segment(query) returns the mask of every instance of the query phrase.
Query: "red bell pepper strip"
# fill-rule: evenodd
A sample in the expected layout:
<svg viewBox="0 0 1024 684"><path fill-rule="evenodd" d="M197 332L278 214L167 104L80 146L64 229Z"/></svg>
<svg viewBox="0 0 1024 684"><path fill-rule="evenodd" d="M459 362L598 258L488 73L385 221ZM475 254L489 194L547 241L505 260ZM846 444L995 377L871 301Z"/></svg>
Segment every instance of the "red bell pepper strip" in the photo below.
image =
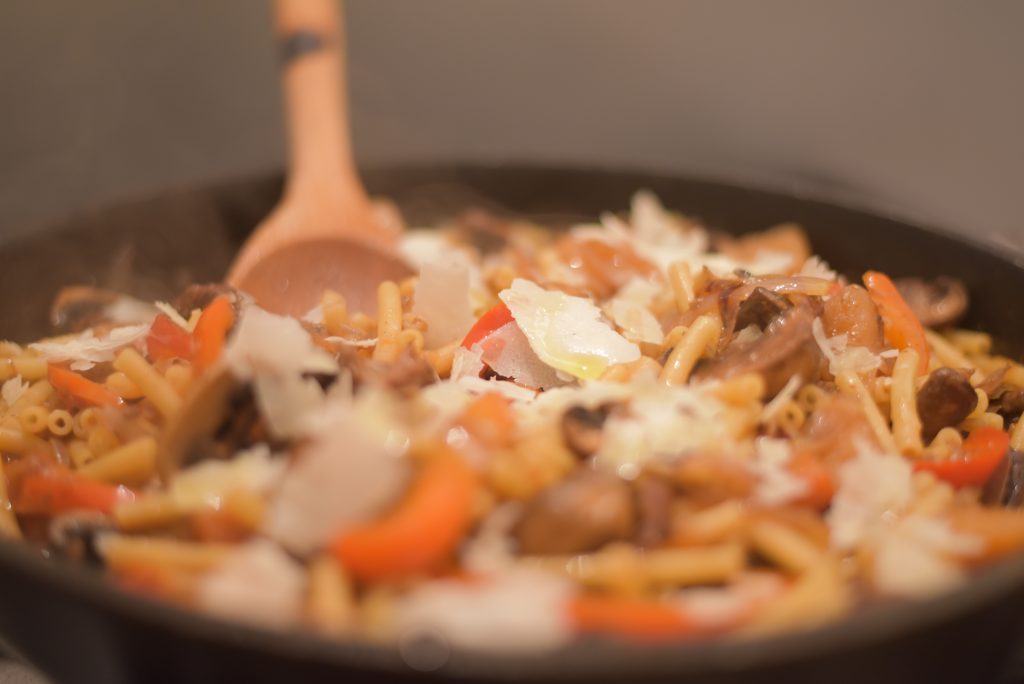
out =
<svg viewBox="0 0 1024 684"><path fill-rule="evenodd" d="M118 407L123 405L123 399L110 389L79 374L56 365L50 364L48 368L48 380L56 391L72 399L86 404Z"/></svg>
<svg viewBox="0 0 1024 684"><path fill-rule="evenodd" d="M915 470L929 472L957 487L983 486L998 466L1009 448L1009 435L1004 431L991 427L981 427L972 431L964 442L962 458L957 458L941 461L917 461L914 465Z"/></svg>
<svg viewBox="0 0 1024 684"><path fill-rule="evenodd" d="M22 478L12 498L12 507L17 514L54 515L74 510L92 510L107 514L112 513L117 503L134 500L134 492L123 486L116 486L86 479L61 469L54 469L30 473Z"/></svg>
<svg viewBox="0 0 1024 684"><path fill-rule="evenodd" d="M885 338L898 349L913 348L919 355L919 372L923 374L927 373L929 358L929 348L922 325L912 310L902 297L892 280L882 272L868 271L863 276L863 281L877 308L882 321Z"/></svg>
<svg viewBox="0 0 1024 684"><path fill-rule="evenodd" d="M166 314L159 314L154 320L146 339L147 351L149 360L155 362L175 359L190 360L193 353L193 339L191 334L173 321Z"/></svg>
<svg viewBox="0 0 1024 684"><path fill-rule="evenodd" d="M197 371L201 371L213 365L221 355L228 333L234 323L234 312L229 298L224 294L214 299L203 311L195 327L193 334L195 351L193 357L193 364Z"/></svg>
<svg viewBox="0 0 1024 684"><path fill-rule="evenodd" d="M436 456L424 466L404 498L393 511L382 518L346 530L332 543L331 550L342 565L360 581L376 581L403 578L437 570L450 558L470 527L477 491L476 475L457 453L443 453Z"/></svg>
<svg viewBox="0 0 1024 684"><path fill-rule="evenodd" d="M513 321L512 313L504 303L499 303L482 315L472 327L462 341L461 346L468 349L498 329Z"/></svg>

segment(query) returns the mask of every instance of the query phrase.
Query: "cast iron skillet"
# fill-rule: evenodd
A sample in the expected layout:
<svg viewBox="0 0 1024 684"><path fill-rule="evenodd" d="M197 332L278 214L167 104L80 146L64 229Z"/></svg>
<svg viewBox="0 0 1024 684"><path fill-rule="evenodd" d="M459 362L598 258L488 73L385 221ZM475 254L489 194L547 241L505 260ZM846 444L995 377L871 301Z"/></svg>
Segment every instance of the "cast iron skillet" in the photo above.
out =
<svg viewBox="0 0 1024 684"><path fill-rule="evenodd" d="M930 602L868 608L847 621L816 631L759 641L686 644L644 648L589 640L553 654L516 660L448 651L437 644L404 644L398 649L330 642L299 633L275 634L211 620L113 590L99 576L78 568L43 560L18 545L2 543L0 547L0 633L31 662L61 682L403 682L407 681L738 682L986 682L997 676L1024 627L1024 558L1017 558L983 573L962 590ZM855 276L868 267L899 275L956 275L966 280L973 298L969 324L993 333L1003 352L1018 359L1024 346L1024 308L1018 307L1016 294L1024 290L1024 271L1004 255L963 240L875 215L810 200L707 182L630 173L531 168L392 169L365 174L370 191L395 198L414 222L427 224L472 203L562 221L625 207L636 188L652 188L666 204L734 233L760 229L782 221L797 221L807 228L815 248L839 271ZM54 293L63 284L87 282L119 288L147 298L167 298L187 282L217 280L245 235L273 205L281 188L279 178L242 181L167 195L78 217L50 230L0 246L0 335L26 341L47 332L45 313Z"/></svg>

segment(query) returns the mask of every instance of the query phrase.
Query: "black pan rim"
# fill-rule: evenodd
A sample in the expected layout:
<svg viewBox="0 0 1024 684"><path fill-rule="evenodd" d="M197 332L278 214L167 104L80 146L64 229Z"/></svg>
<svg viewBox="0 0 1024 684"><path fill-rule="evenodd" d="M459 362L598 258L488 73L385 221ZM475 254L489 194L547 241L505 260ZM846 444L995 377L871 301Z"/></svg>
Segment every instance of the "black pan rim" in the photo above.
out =
<svg viewBox="0 0 1024 684"><path fill-rule="evenodd" d="M483 677L492 680L525 680L555 673L566 680L681 675L723 670L736 671L782 663L792 659L851 650L962 616L977 606L992 602L1024 583L1024 555L995 564L955 591L920 603L902 603L866 609L842 621L812 630L748 640L681 642L668 645L632 646L616 642L601 642L601 649L592 649L584 642L553 653L522 658L456 651L441 672L457 679ZM410 669L395 648L365 643L336 641L301 632L280 633L224 621L122 591L97 574L64 563L48 560L19 543L1 542L0 563L47 584L52 591L170 632L221 644L257 649L292 659L311 659L342 667L409 673ZM603 174L636 175L638 179L649 178L801 200L897 222L999 260L1020 270L1024 265L989 242L954 234L948 229L925 226L881 212L837 202L811 194L786 193L752 186L627 168L546 166L509 164L436 166L427 164L396 167L368 167L367 176L392 171L451 174L502 171L512 173L565 173L596 176ZM276 174L255 174L250 177L210 184L209 189L278 178ZM39 238L19 234L11 241ZM171 196L184 190L172 190L158 194Z"/></svg>

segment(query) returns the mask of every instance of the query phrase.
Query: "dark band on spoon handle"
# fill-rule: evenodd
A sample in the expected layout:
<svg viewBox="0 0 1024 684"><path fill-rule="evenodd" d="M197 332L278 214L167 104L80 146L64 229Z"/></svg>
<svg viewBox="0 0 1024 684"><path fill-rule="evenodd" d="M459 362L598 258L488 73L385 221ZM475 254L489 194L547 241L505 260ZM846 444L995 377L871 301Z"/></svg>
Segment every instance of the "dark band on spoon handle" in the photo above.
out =
<svg viewBox="0 0 1024 684"><path fill-rule="evenodd" d="M318 52L328 47L330 44L330 40L313 31L298 30L284 37L280 42L280 59L282 66L286 66L297 59L306 55Z"/></svg>

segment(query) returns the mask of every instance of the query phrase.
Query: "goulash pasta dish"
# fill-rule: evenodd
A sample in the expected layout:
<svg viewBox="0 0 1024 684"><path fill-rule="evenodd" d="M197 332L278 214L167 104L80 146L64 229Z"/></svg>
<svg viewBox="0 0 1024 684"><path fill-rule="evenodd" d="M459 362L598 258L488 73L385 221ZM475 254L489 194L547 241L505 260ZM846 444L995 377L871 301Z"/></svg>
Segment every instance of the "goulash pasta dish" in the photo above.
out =
<svg viewBox="0 0 1024 684"><path fill-rule="evenodd" d="M559 232L474 211L432 229L405 231L399 249L419 274L403 282L379 282L377 318L353 310L333 291L301 319L273 315L224 285L192 286L173 303L151 303L84 287L63 290L52 313L64 334L28 344L0 344L1 531L50 555L92 565L124 589L248 624L390 643L422 629L462 648L509 652L557 648L585 634L642 642L744 636L820 625L877 603L921 600L971 581L975 572L1024 546L1020 450L1024 450L1024 365L993 354L989 335L956 327L969 303L958 280L893 279L874 270L846 279L811 252L801 228L788 224L737 239L715 234L640 192L628 212Z"/></svg>

